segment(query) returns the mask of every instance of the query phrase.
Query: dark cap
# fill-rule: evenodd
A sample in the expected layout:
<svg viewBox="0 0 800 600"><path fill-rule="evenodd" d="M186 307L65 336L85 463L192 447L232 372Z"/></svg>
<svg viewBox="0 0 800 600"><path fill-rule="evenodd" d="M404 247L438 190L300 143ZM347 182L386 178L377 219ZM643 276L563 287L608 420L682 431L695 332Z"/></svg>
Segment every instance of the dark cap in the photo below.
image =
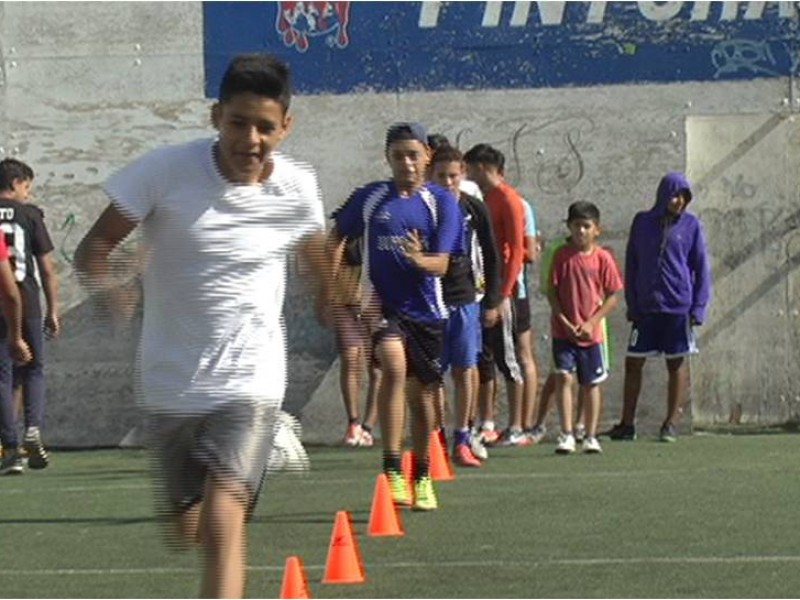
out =
<svg viewBox="0 0 800 600"><path fill-rule="evenodd" d="M568 209L567 223L578 219L591 220L597 222L600 220L600 212L596 205L590 202L582 201L577 201L570 205Z"/></svg>
<svg viewBox="0 0 800 600"><path fill-rule="evenodd" d="M427 146L428 137L426 129L422 124L414 122L403 122L393 124L388 130L386 136L386 147L397 141L416 140Z"/></svg>

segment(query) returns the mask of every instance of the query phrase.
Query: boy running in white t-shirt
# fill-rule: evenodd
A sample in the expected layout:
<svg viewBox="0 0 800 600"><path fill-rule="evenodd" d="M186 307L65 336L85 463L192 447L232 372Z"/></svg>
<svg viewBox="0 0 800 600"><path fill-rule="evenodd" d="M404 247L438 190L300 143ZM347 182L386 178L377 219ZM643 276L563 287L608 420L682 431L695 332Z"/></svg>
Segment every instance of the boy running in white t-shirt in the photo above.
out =
<svg viewBox="0 0 800 600"><path fill-rule="evenodd" d="M201 597L241 597L244 593L246 558L245 527L264 479L278 413L286 386L286 342L282 317L287 257L296 250L313 267L316 280L328 283L322 268L324 241L324 212L314 170L275 151L290 130L291 77L287 65L268 55L252 54L234 58L223 77L218 100L210 112L218 137L158 149L141 157L112 176L104 186L111 202L77 249L76 264L89 291L111 297L109 253L139 225L149 254L143 275L144 315L138 365L138 396L147 413L157 475L162 488L163 513L174 521L184 542L200 541L205 552Z"/></svg>

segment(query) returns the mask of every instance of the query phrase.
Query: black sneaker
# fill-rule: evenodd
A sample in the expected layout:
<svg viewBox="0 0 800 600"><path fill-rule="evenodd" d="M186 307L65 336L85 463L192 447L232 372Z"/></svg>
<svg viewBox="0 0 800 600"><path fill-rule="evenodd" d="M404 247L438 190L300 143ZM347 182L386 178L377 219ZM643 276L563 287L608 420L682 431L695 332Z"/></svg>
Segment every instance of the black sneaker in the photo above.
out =
<svg viewBox="0 0 800 600"><path fill-rule="evenodd" d="M631 425L625 425L621 423L618 423L605 433L610 439L620 441L632 441L636 439L636 435L635 426Z"/></svg>
<svg viewBox="0 0 800 600"><path fill-rule="evenodd" d="M49 457L42 443L40 434L37 430L26 434L23 443L23 448L27 455L28 461L28 468L38 470L46 468L49 463Z"/></svg>
<svg viewBox="0 0 800 600"><path fill-rule="evenodd" d="M0 460L0 475L15 475L22 474L24 469L23 462L18 450L16 449L6 449L1 462Z"/></svg>
<svg viewBox="0 0 800 600"><path fill-rule="evenodd" d="M667 442L671 443L677 441L678 435L677 430L674 425L670 424L665 424L660 428L659 440L663 442Z"/></svg>

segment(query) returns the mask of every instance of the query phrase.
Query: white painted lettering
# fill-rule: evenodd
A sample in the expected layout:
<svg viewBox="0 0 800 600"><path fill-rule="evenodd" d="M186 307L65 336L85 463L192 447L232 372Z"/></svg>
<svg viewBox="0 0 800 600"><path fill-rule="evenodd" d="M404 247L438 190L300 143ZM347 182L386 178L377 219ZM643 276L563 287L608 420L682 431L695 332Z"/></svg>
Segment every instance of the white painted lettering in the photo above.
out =
<svg viewBox="0 0 800 600"><path fill-rule="evenodd" d="M587 23L603 23L605 16L607 1L591 1L589 7L587 18Z"/></svg>
<svg viewBox="0 0 800 600"><path fill-rule="evenodd" d="M422 2L422 3L418 25L421 28L434 28L438 26L438 21L442 2L438 1L427 0Z"/></svg>
<svg viewBox="0 0 800 600"><path fill-rule="evenodd" d="M540 0L535 2L519 0L513 2L513 9L509 22L510 27L526 27L529 23L532 3L536 5L540 24L545 26L564 25L567 1ZM734 1L715 2L705 0L692 2L689 20L695 22L709 21L712 7L719 10L719 21L734 21L738 19L741 2ZM637 6L640 14L649 21L662 22L677 17L686 3L681 1L638 1ZM437 28L444 8L447 3L436 0L422 0L417 26L424 29ZM484 3L481 27L495 28L501 25L502 11L504 2L500 0L489 0ZM608 1L592 1L580 3L588 6L586 24L600 24L606 21ZM765 18L766 1L748 1L743 17L746 20L759 20ZM777 1L779 18L784 19L792 19L797 18L798 11L794 1Z"/></svg>
<svg viewBox="0 0 800 600"><path fill-rule="evenodd" d="M762 18L766 2L762 1L752 1L747 3L747 8L745 12L744 19L747 20L761 19Z"/></svg>
<svg viewBox="0 0 800 600"><path fill-rule="evenodd" d="M637 2L640 13L648 20L657 21L665 21L673 18L678 15L683 5L683 2L675 1L664 2L642 1Z"/></svg>
<svg viewBox="0 0 800 600"><path fill-rule="evenodd" d="M738 15L739 2L735 1L726 2L721 2L722 8L720 19L724 21L736 20Z"/></svg>
<svg viewBox="0 0 800 600"><path fill-rule="evenodd" d="M710 1L697 1L693 3L693 5L690 20L693 21L705 21L708 19L711 3Z"/></svg>
<svg viewBox="0 0 800 600"><path fill-rule="evenodd" d="M536 3L540 17L541 23L544 25L560 25L563 21L566 2L562 1L540 1Z"/></svg>
<svg viewBox="0 0 800 600"><path fill-rule="evenodd" d="M485 3L484 13L482 23L482 27L497 27L500 22L502 7L502 1L494 0L490 0Z"/></svg>
<svg viewBox="0 0 800 600"><path fill-rule="evenodd" d="M0 220L14 220L15 210L12 206L7 208L0 208Z"/></svg>
<svg viewBox="0 0 800 600"><path fill-rule="evenodd" d="M514 27L525 26L528 20L530 9L530 1L515 1L513 11L510 22L510 25Z"/></svg>

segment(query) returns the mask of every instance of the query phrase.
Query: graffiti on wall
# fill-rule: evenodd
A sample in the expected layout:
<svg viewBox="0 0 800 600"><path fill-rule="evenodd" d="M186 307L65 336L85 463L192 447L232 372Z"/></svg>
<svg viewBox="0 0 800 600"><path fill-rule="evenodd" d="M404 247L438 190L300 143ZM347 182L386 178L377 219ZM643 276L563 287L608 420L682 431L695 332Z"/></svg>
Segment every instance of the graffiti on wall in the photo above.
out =
<svg viewBox="0 0 800 600"><path fill-rule="evenodd" d="M715 81L785 76L798 70L798 10L794 2L498 2L296 2L204 3L204 47L207 97L215 97L224 68L234 54L265 50L289 60L294 72L296 89L301 93L350 93L368 90L381 91L526 88L617 84L635 82Z"/></svg>

